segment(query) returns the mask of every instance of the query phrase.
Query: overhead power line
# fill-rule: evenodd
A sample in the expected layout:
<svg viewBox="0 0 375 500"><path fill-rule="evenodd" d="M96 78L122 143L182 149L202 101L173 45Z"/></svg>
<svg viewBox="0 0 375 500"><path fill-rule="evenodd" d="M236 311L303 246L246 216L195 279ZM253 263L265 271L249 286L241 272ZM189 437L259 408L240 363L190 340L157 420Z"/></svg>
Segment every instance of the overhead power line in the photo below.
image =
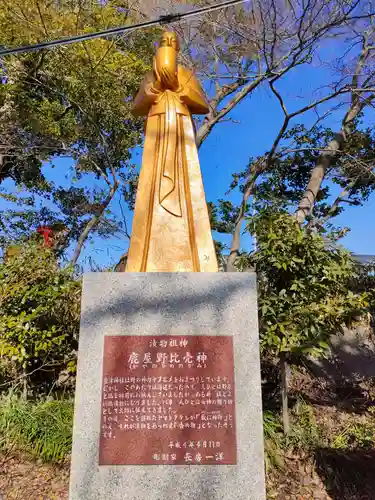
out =
<svg viewBox="0 0 375 500"><path fill-rule="evenodd" d="M48 49L58 46L71 44L97 38L105 37L113 35L117 35L143 28L151 27L157 25L163 25L189 18L198 16L207 13L248 2L250 0L229 0L224 2L204 7L184 13L169 14L160 16L156 19L141 23L104 30L99 32L69 37L52 41L48 41L36 44L0 50L0 56L12 55L21 53L30 52L42 49Z"/></svg>

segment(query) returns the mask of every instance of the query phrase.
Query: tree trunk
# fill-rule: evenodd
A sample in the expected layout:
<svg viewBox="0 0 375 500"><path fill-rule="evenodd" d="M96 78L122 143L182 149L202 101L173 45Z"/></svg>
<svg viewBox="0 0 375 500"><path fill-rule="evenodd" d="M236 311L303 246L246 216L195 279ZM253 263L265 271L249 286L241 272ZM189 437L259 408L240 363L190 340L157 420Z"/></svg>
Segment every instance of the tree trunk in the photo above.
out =
<svg viewBox="0 0 375 500"><path fill-rule="evenodd" d="M120 258L118 263L117 264L114 269L114 272L125 272L127 260L128 252L127 250Z"/></svg>
<svg viewBox="0 0 375 500"><path fill-rule="evenodd" d="M288 375L287 373L288 369L288 365L284 353L280 353L280 363L281 385L281 395L282 409L282 413L283 431L286 436L290 431L290 425L288 403Z"/></svg>
<svg viewBox="0 0 375 500"><path fill-rule="evenodd" d="M237 220L235 226L234 232L233 232L231 249L226 264L226 272L235 272L236 270L235 266L235 262L239 254L240 246L240 242L241 230L243 219L243 214Z"/></svg>
<svg viewBox="0 0 375 500"><path fill-rule="evenodd" d="M307 216L311 215L317 195L319 191L328 167L331 165L332 161L339 152L343 151L346 141L354 129L354 122L364 107L373 100L375 94L370 94L370 96L364 99L361 98L357 90L360 75L362 74L365 63L370 53L368 34L363 37L363 44L352 80L351 104L346 114L343 119L340 132L336 134L335 138L328 144L326 149L320 156L316 166L313 170L306 190L299 204L295 214L297 219L300 224L304 222ZM369 76L364 83L365 87L369 80Z"/></svg>
<svg viewBox="0 0 375 500"><path fill-rule="evenodd" d="M316 198L320 189L326 173L336 155L343 150L348 137L353 132L353 122L365 105L355 100L356 104L352 104L343 121L341 130L327 146L323 153L319 157L317 164L314 168L311 173L309 182L295 213L296 218L301 225L304 222L307 216L311 215L312 213Z"/></svg>
<svg viewBox="0 0 375 500"><path fill-rule="evenodd" d="M23 379L22 384L23 388L22 393L22 400L23 398L26 402L28 398L28 375L26 370L24 370L23 375Z"/></svg>
<svg viewBox="0 0 375 500"><path fill-rule="evenodd" d="M260 174L264 169L254 166L250 174L250 177L245 188L241 205L239 213L235 222L235 225L232 237L232 242L230 251L225 268L226 272L235 272L236 270L234 263L239 255L240 249L240 244L242 224L245 218L247 204L250 197L252 193L257 179Z"/></svg>
<svg viewBox="0 0 375 500"><path fill-rule="evenodd" d="M87 224L85 228L81 234L79 238L72 258L69 265L76 265L84 244L90 233L98 224L104 212L113 198L116 192L118 187L118 183L116 181L110 190L110 191L107 197L101 205L99 210L92 218Z"/></svg>

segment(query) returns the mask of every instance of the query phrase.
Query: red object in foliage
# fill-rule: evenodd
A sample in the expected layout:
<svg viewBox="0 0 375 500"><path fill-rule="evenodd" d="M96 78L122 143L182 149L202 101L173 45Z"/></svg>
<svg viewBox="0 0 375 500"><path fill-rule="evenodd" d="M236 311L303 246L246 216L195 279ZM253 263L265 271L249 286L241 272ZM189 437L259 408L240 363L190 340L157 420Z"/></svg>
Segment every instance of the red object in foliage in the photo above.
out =
<svg viewBox="0 0 375 500"><path fill-rule="evenodd" d="M44 245L44 246L49 248L52 247L53 243L53 230L48 226L40 226L37 230L38 233L43 235Z"/></svg>

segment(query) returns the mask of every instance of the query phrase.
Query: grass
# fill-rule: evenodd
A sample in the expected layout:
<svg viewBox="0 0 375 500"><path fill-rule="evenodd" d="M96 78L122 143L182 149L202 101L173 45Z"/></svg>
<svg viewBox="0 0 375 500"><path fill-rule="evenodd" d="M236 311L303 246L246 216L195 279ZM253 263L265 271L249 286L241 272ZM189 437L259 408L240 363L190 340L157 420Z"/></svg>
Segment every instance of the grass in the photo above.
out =
<svg viewBox="0 0 375 500"><path fill-rule="evenodd" d="M269 411L265 411L263 415L264 444L265 456L265 463L266 471L269 472L272 468L282 469L284 465L283 452L283 442L284 440L282 432L282 427L279 418Z"/></svg>
<svg viewBox="0 0 375 500"><path fill-rule="evenodd" d="M313 408L301 399L297 403L291 412L291 431L286 437L283 433L280 418L272 412L266 411L263 416L263 422L265 450L265 460L266 470L270 471L275 468L282 469L285 464L284 455L289 451L301 451L308 453L319 447L322 443L323 437L322 432L317 423L314 415Z"/></svg>
<svg viewBox="0 0 375 500"><path fill-rule="evenodd" d="M323 439L323 435L322 431L317 423L312 406L306 403L303 399L299 399L296 404L291 413L291 431L286 440L286 445L296 450L302 450L306 452L310 452L322 445Z"/></svg>
<svg viewBox="0 0 375 500"><path fill-rule="evenodd" d="M72 440L73 402L65 400L30 402L21 399L13 395L9 395L0 399L0 448L5 451L15 448L30 453L46 462L59 463L63 462L71 451Z"/></svg>
<svg viewBox="0 0 375 500"><path fill-rule="evenodd" d="M30 402L11 394L0 398L0 449L4 451L14 448L30 453L46 462L59 463L63 462L71 452L73 417L74 408L73 401L61 400ZM263 419L266 471L284 468L284 454L289 449L311 452L323 444L323 433L316 421L312 407L300 399L291 412L291 433L287 436L283 435L279 417L273 413L268 411L264 412ZM339 431L329 438L329 444L331 448L340 450L359 449L373 449L375 445L375 425L367 423L360 423L356 422Z"/></svg>
<svg viewBox="0 0 375 500"><path fill-rule="evenodd" d="M339 450L351 450L358 449L369 450L375 448L375 425L367 422L358 422L356 423L351 423L345 427L342 431L338 432L333 438L331 442L331 448Z"/></svg>

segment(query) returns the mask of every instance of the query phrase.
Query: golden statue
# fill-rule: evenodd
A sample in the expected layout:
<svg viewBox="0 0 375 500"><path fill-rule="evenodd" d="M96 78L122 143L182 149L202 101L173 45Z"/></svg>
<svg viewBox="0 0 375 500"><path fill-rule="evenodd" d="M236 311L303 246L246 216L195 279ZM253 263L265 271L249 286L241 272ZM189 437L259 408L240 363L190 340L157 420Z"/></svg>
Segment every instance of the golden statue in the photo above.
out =
<svg viewBox="0 0 375 500"><path fill-rule="evenodd" d="M154 59L153 70L146 75L134 103L134 116L147 116L144 150L137 194L131 239L126 268L127 272L180 272L219 271L213 242L196 145L192 114L207 114L209 110L203 91L193 72L177 63L179 44L176 34L165 31Z"/></svg>

